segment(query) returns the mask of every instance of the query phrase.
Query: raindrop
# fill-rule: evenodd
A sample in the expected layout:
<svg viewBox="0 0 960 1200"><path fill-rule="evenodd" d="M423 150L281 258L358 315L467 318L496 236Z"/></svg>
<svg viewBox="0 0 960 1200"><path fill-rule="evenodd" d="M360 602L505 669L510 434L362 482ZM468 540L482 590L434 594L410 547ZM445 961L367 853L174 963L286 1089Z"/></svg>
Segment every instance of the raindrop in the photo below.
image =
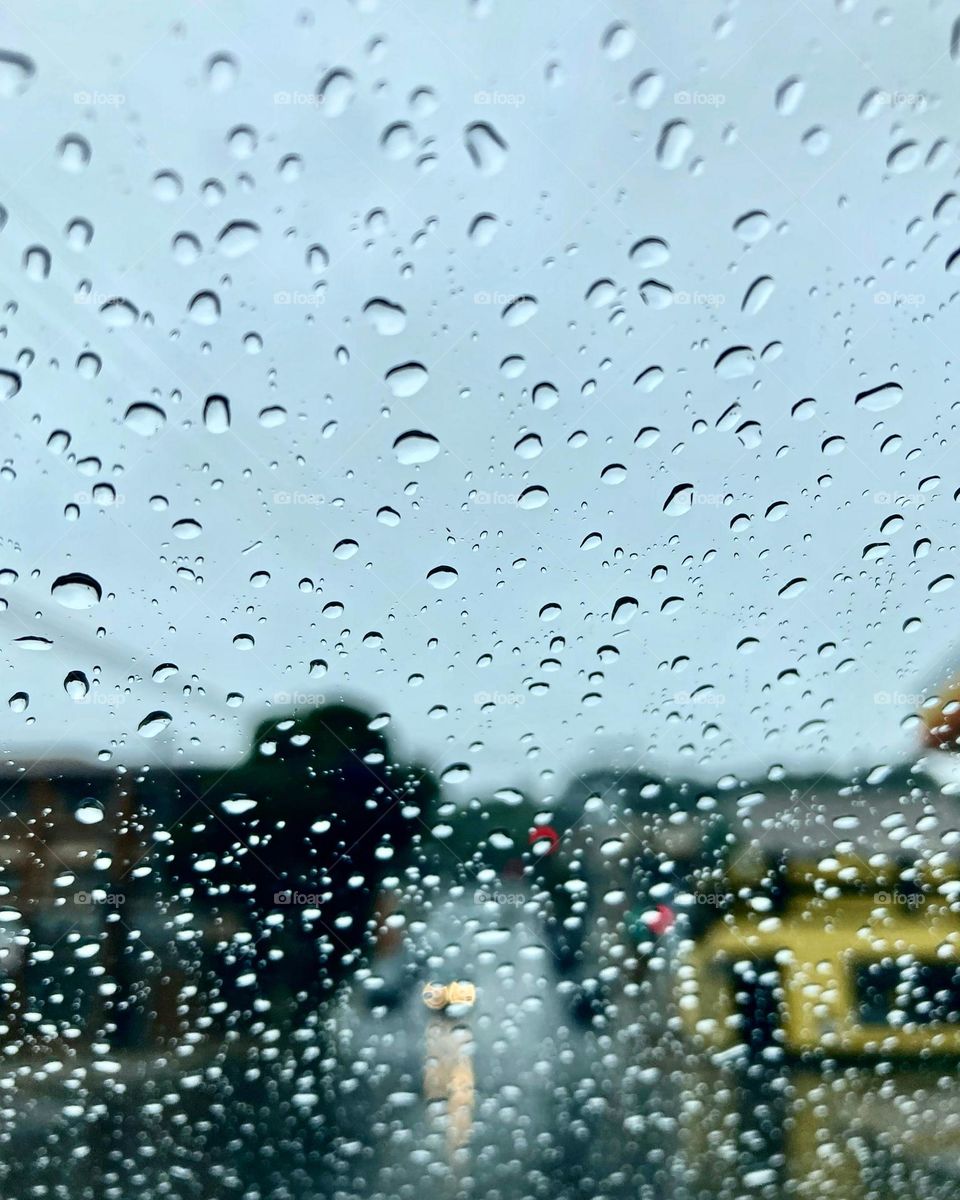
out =
<svg viewBox="0 0 960 1200"><path fill-rule="evenodd" d="M399 398L409 398L417 394L426 384L429 378L426 368L416 362L409 362L393 368L387 372L385 379L393 395Z"/></svg>
<svg viewBox="0 0 960 1200"><path fill-rule="evenodd" d="M138 309L129 300L118 297L108 300L100 309L100 314L106 325L111 328L131 327L139 317Z"/></svg>
<svg viewBox="0 0 960 1200"><path fill-rule="evenodd" d="M686 483L675 485L663 505L663 512L671 516L685 515L693 507L694 493L693 485Z"/></svg>
<svg viewBox="0 0 960 1200"><path fill-rule="evenodd" d="M34 61L25 55L12 51L0 50L0 98L11 98L24 92L32 81L36 73Z"/></svg>
<svg viewBox="0 0 960 1200"><path fill-rule="evenodd" d="M144 437L153 436L163 428L166 422L166 416L162 409L152 404L146 403L134 403L127 408L124 418L124 423L137 434Z"/></svg>
<svg viewBox="0 0 960 1200"><path fill-rule="evenodd" d="M527 295L514 298L504 308L501 315L508 326L517 327L524 325L538 312L538 303L535 297Z"/></svg>
<svg viewBox="0 0 960 1200"><path fill-rule="evenodd" d="M741 311L749 315L755 315L761 311L767 303L775 290L774 280L769 276L761 276L752 283L745 293L741 306Z"/></svg>
<svg viewBox="0 0 960 1200"><path fill-rule="evenodd" d="M726 380L732 380L748 376L754 373L756 365L756 359L753 351L750 347L738 346L727 349L717 359L714 365L714 369L719 377Z"/></svg>
<svg viewBox="0 0 960 1200"><path fill-rule="evenodd" d="M776 110L780 115L789 116L796 110L803 97L805 86L803 81L799 77L793 76L786 79L777 89L775 98Z"/></svg>
<svg viewBox="0 0 960 1200"><path fill-rule="evenodd" d="M549 493L545 487L534 485L523 490L520 494L517 501L519 507L526 510L538 509L546 504L549 498Z"/></svg>
<svg viewBox="0 0 960 1200"><path fill-rule="evenodd" d="M51 595L62 606L69 609L80 610L91 608L101 600L102 591L99 583L89 575L78 573L73 573L56 578L51 587Z"/></svg>
<svg viewBox="0 0 960 1200"><path fill-rule="evenodd" d="M623 596L616 601L611 614L611 619L614 624L620 625L624 625L630 622L634 617L639 609L639 605L636 599L630 596Z"/></svg>
<svg viewBox="0 0 960 1200"><path fill-rule="evenodd" d="M234 221L224 226L217 237L217 245L221 254L228 258L237 258L250 252L259 244L261 234L260 227L253 222L245 221Z"/></svg>
<svg viewBox="0 0 960 1200"><path fill-rule="evenodd" d="M415 430L410 430L401 435L394 441L393 446L398 462L404 465L417 465L426 463L436 458L440 450L440 442L431 434Z"/></svg>
<svg viewBox="0 0 960 1200"><path fill-rule="evenodd" d="M855 405L869 412L878 412L885 411L896 406L902 398L903 390L902 386L894 382L888 382L857 394L855 401Z"/></svg>
<svg viewBox="0 0 960 1200"><path fill-rule="evenodd" d="M62 138L58 144L57 149L59 164L63 170L73 173L77 173L83 170L89 164L91 157L91 147L85 138L78 134L69 134Z"/></svg>
<svg viewBox="0 0 960 1200"><path fill-rule="evenodd" d="M226 53L218 53L208 58L205 68L208 86L211 92L222 93L228 90L236 82L239 72L239 68L235 59Z"/></svg>
<svg viewBox="0 0 960 1200"><path fill-rule="evenodd" d="M138 731L144 738L154 738L166 729L172 721L172 716L168 713L161 710L155 710L142 719L138 726Z"/></svg>
<svg viewBox="0 0 960 1200"><path fill-rule="evenodd" d="M643 72L634 79L630 86L630 93L635 106L643 110L648 110L653 106L662 94L664 86L663 77L656 71L651 69Z"/></svg>
<svg viewBox="0 0 960 1200"><path fill-rule="evenodd" d="M76 670L68 673L63 680L64 690L70 699L77 701L83 699L88 695L90 688L88 679L83 672Z"/></svg>
<svg viewBox="0 0 960 1200"><path fill-rule="evenodd" d="M321 107L320 111L326 119L342 115L353 100L356 91L354 76L348 71L337 68L328 72L318 84L317 94Z"/></svg>
<svg viewBox="0 0 960 1200"><path fill-rule="evenodd" d="M202 532L202 525L195 519L186 518L177 521L173 524L172 529L174 536L181 540L192 540L199 537Z"/></svg>
<svg viewBox="0 0 960 1200"><path fill-rule="evenodd" d="M373 329L379 334L385 336L394 336L404 331L406 324L406 311L400 306L382 298L373 298L365 305L363 311Z"/></svg>
<svg viewBox="0 0 960 1200"><path fill-rule="evenodd" d="M4 401L8 401L14 398L21 390L21 377L15 372L0 369L0 400Z"/></svg>
<svg viewBox="0 0 960 1200"><path fill-rule="evenodd" d="M603 35L601 43L602 49L607 58L616 61L626 57L634 47L636 40L636 35L630 26L622 22L616 22L607 27Z"/></svg>
<svg viewBox="0 0 960 1200"><path fill-rule="evenodd" d="M656 156L659 163L666 169L672 170L678 168L681 164L694 139L693 133L689 125L683 120L673 120L665 124L662 128L656 149Z"/></svg>
<svg viewBox="0 0 960 1200"><path fill-rule="evenodd" d="M188 314L195 323L204 326L215 324L219 319L221 310L219 299L216 294L211 291L202 291L195 294L188 305Z"/></svg>
<svg viewBox="0 0 960 1200"><path fill-rule="evenodd" d="M491 243L498 229L498 221L495 215L483 213L476 216L471 223L468 232L468 236L473 243L479 246L486 246Z"/></svg>
<svg viewBox="0 0 960 1200"><path fill-rule="evenodd" d="M426 577L428 582L436 589L441 590L451 587L458 580L458 573L453 567L442 565L434 568L429 571Z"/></svg>
<svg viewBox="0 0 960 1200"><path fill-rule="evenodd" d="M492 126L485 122L475 122L467 126L464 131L464 142L473 165L482 175L493 175L501 171L506 161L508 148L506 143Z"/></svg>
<svg viewBox="0 0 960 1200"><path fill-rule="evenodd" d="M204 405L203 414L204 425L209 432L219 434L226 432L230 426L231 418L229 401L225 396L213 394L207 397Z"/></svg>
<svg viewBox="0 0 960 1200"><path fill-rule="evenodd" d="M735 222L733 228L742 241L748 244L753 244L761 240L770 231L771 223L769 216L761 210L754 210L743 215Z"/></svg>

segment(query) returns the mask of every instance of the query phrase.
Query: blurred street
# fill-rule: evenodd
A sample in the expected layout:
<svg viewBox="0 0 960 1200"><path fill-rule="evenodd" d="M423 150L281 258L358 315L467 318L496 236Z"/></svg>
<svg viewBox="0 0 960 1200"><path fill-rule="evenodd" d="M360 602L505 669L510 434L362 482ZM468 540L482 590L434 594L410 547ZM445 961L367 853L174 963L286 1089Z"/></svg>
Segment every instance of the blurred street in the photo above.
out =
<svg viewBox="0 0 960 1200"><path fill-rule="evenodd" d="M960 1096L954 1067L883 1071L750 1069L727 1056L727 1066L689 1057L666 1012L620 1000L613 1018L587 1031L571 1017L547 952L522 904L477 904L472 891L453 890L416 936L430 958L416 985L392 1009L370 1004L370 982L353 988L319 1039L312 1025L283 1040L268 1025L224 1055L173 1056L165 1071L126 1057L113 1074L69 1067L40 1073L11 1061L4 1079L2 1193L6 1200L63 1195L56 1183L69 1170L85 1181L77 1195L133 1200L149 1188L176 1200L222 1195L251 1200L298 1200L475 1196L498 1200L650 1197L695 1200L836 1196L850 1200L946 1200L956 1194ZM421 982L442 976L476 982L476 1004L453 1015L431 1013L421 998ZM428 1049L444 1060L430 1068Z"/></svg>

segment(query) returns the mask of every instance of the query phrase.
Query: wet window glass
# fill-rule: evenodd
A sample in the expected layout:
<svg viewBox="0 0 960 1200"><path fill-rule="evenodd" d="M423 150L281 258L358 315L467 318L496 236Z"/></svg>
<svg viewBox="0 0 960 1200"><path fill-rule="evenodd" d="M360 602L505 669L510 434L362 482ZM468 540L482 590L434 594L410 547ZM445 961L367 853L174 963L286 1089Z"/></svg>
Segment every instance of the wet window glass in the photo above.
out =
<svg viewBox="0 0 960 1200"><path fill-rule="evenodd" d="M957 330L960 230L956 112L960 15L942 0L614 0L599 6L496 0L121 4L11 0L0 18L0 639L0 1194L7 1200L410 1200L420 1196L501 1200L949 1200L960 1188L960 662L952 605L958 596Z"/></svg>

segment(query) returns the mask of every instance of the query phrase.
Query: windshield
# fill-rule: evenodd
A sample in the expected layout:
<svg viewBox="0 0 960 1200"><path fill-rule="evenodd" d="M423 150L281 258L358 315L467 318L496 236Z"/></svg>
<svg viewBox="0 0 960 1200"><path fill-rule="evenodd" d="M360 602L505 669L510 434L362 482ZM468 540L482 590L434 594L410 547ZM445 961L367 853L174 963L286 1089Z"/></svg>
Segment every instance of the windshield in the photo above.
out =
<svg viewBox="0 0 960 1200"><path fill-rule="evenodd" d="M11 1200L460 1198L946 1200L960 1180L960 664L952 613L957 559L953 329L960 255L954 92L960 60L960 17L937 0L757 0L590 5L470 0L121 4L12 0L0 19L0 422L0 622L6 690L0 704L0 1195Z"/></svg>

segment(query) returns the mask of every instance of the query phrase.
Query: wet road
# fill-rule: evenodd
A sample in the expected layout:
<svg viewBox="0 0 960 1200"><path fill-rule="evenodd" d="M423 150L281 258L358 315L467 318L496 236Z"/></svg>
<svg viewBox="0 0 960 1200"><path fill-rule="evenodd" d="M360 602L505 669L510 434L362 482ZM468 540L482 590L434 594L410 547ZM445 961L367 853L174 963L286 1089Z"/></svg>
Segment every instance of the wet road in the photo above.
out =
<svg viewBox="0 0 960 1200"><path fill-rule="evenodd" d="M35 1197L200 1200L219 1195L251 1200L455 1197L531 1200L728 1200L834 1196L846 1200L946 1200L957 1195L960 1136L960 1091L954 1066L907 1072L837 1067L805 1073L709 1064L689 1052L661 985L614 997L616 1012L587 1030L576 1020L536 923L521 904L478 904L472 893L453 897L410 931L423 952L417 984L392 1008L371 1002L373 980L362 981L322 1023L307 1013L292 1032L278 1033L270 1010L243 1030L232 1049L172 1046L165 1065L129 1060L112 1076L68 1062L44 1073L12 1059L0 1075L0 1194L7 1200ZM422 1001L420 984L430 979L467 979L476 985L476 1004L449 1016L432 1013Z"/></svg>

